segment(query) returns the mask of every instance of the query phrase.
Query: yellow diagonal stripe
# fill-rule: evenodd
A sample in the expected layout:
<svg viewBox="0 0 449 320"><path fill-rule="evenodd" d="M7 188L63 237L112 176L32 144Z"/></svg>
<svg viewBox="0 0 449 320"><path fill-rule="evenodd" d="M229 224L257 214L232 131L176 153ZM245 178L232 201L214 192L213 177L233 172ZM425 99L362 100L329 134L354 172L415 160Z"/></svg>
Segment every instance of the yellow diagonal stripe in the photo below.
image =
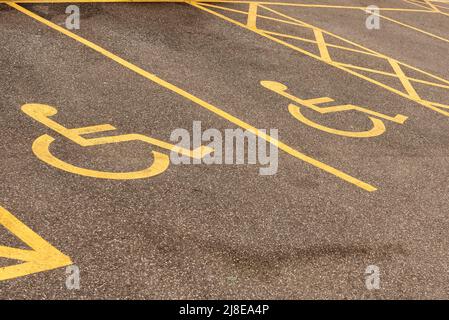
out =
<svg viewBox="0 0 449 320"><path fill-rule="evenodd" d="M420 100L419 96L412 85L407 77L404 73L399 64L396 60L390 59L388 59L388 60L394 71L397 75L407 92L413 99Z"/></svg>
<svg viewBox="0 0 449 320"><path fill-rule="evenodd" d="M321 58L325 61L329 62L333 60L331 59L327 48L326 45L322 31L317 29L313 29L314 34L316 39L320 54Z"/></svg>
<svg viewBox="0 0 449 320"><path fill-rule="evenodd" d="M256 29L257 12L257 8L258 4L256 3L250 3L249 6L248 16L247 25L250 28Z"/></svg>

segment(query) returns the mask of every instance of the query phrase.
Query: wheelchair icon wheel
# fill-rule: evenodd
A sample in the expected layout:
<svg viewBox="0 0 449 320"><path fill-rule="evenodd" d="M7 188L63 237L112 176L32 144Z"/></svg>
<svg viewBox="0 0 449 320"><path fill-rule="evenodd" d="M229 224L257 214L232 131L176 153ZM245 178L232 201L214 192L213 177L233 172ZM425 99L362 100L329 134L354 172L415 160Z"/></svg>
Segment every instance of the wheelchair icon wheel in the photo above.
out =
<svg viewBox="0 0 449 320"><path fill-rule="evenodd" d="M141 171L127 172L105 172L82 168L72 165L61 160L54 156L50 151L50 146L55 140L54 138L48 135L43 135L35 140L32 147L33 153L42 161L54 167L67 172L78 175L102 179L123 180L129 180L149 178L160 174L168 169L170 162L168 156L160 152L152 151L154 160L151 166Z"/></svg>

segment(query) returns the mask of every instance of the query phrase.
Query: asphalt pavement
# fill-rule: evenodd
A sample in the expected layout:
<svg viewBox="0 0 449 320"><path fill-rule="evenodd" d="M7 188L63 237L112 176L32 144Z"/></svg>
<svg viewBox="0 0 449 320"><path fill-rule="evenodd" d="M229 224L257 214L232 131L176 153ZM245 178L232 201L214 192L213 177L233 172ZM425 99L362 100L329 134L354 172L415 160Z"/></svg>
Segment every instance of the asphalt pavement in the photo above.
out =
<svg viewBox="0 0 449 320"><path fill-rule="evenodd" d="M74 3L80 10L80 29L66 29L67 3L0 4L0 207L21 222L0 215L0 246L0 299L15 299L398 299L449 298L449 118L449 5L446 1L354 0L291 0L284 2L249 1L170 3ZM66 137L70 129L108 124L117 129L113 132L86 133L85 138L137 134L173 144L170 137L176 129L186 129L191 135L198 120L203 131L256 128L278 133L279 149L277 171L272 175L260 175L261 164L170 164L159 174L144 178L117 179L92 176L99 172L136 172L158 162L154 155L170 156L170 151L157 145L134 141L83 146ZM13 267L31 259L28 251L45 252L36 237L21 238L25 225L57 251L46 255L45 266L20 273ZM365 7L373 4L382 8L379 29L367 29ZM34 118L22 110L23 105L50 106L58 112ZM374 264L380 272L380 287L368 289L366 269ZM79 268L79 289L67 288L69 265ZM309 107L310 103L317 107L353 106L347 111L321 113ZM55 140L49 145L37 143L42 135ZM44 118L67 129L58 132ZM61 265L51 264L59 252Z"/></svg>

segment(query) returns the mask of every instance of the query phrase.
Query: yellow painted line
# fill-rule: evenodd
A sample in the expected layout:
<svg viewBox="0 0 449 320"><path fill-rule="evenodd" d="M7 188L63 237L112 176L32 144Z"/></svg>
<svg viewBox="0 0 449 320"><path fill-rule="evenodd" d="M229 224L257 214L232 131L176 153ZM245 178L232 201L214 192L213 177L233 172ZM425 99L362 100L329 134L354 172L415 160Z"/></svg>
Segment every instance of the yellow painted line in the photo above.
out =
<svg viewBox="0 0 449 320"><path fill-rule="evenodd" d="M245 25L226 16L204 7L193 0L190 4L200 9L236 25L240 26L287 47L324 62L337 68L345 71L360 78L377 85L389 91L413 101L423 106L441 114L449 117L449 112L442 110L434 105L433 102L421 99L417 99L404 92L400 91L381 82L368 77L355 71L340 65L333 61L324 61L321 57L277 38L264 33L260 30L249 29ZM313 26L304 22L286 15L262 5L259 6L283 17L302 24L312 29L317 29L336 38L374 54L380 58L387 60L391 58L341 37L332 33ZM449 84L449 81L412 66L401 62L401 65L443 82Z"/></svg>
<svg viewBox="0 0 449 320"><path fill-rule="evenodd" d="M312 40L296 36L270 31L263 29L258 29L264 33L271 35L276 36L293 39L298 40L305 42L317 44L317 40ZM326 45L328 48L330 47L339 49L352 52L378 57L378 56L372 53L347 47L332 44L328 42L327 41Z"/></svg>
<svg viewBox="0 0 449 320"><path fill-rule="evenodd" d="M258 30L262 32L270 35L283 37L298 40L310 43L317 44L317 41L300 37L287 34L280 33L266 30L262 29L259 28Z"/></svg>
<svg viewBox="0 0 449 320"><path fill-rule="evenodd" d="M306 27L310 28L314 30L317 29L324 33L348 43L368 52L366 54L370 53L373 55L388 61L392 59L392 58L380 53L356 43L332 33L316 27L300 20L296 19L284 14L265 6L259 5L263 8L281 16L282 17L290 20L293 22L299 23ZM440 77L434 75L430 73L407 64L393 59L399 63L403 66L406 67L447 84L449 84L449 81ZM429 107L426 103L422 105ZM231 19L227 21L234 22ZM385 88L388 86L382 84ZM331 64L334 62L332 61L329 63ZM328 63L328 61L324 61ZM316 57L315 55L312 56Z"/></svg>
<svg viewBox="0 0 449 320"><path fill-rule="evenodd" d="M432 2L428 0L424 0L425 3L436 12L437 12L441 11L436 7L435 6Z"/></svg>
<svg viewBox="0 0 449 320"><path fill-rule="evenodd" d="M436 11L431 10L429 7L424 5L425 4L417 3L416 1L410 0L402 0L406 2L414 5L417 6L427 9L428 12L433 12L433 13Z"/></svg>
<svg viewBox="0 0 449 320"><path fill-rule="evenodd" d="M251 21L251 26L255 28L256 22L256 17L277 21L285 23L294 24L301 26L305 26L303 24L295 23L288 21L262 15L257 15L257 3L250 3L250 8L249 13L251 17L248 18L248 23ZM379 14L375 14L384 19L392 22L435 38L449 43L449 39L439 36L429 32L399 21L395 19ZM214 5L207 3L197 2L204 6L217 8L219 9L246 15L248 14L247 12L235 9ZM288 35L282 34L277 34L274 32L266 31L267 33L286 37L294 38L296 37ZM339 47L348 51L361 52L361 53L364 51L360 51L349 48L343 47ZM359 10L365 11L367 8L362 8ZM302 40L301 38L297 38L295 39ZM325 45L330 46L329 43ZM332 47L338 47L337 45ZM250 25L248 24L247 25L250 27Z"/></svg>
<svg viewBox="0 0 449 320"><path fill-rule="evenodd" d="M433 103L435 106L447 109L449 109L449 105L446 105L438 103Z"/></svg>
<svg viewBox="0 0 449 320"><path fill-rule="evenodd" d="M271 8L264 5L260 5L260 7L284 18L293 22L299 23L313 30L315 29L320 31L333 37L343 41L357 47L361 49L375 54L379 56L380 54L372 50L361 45L339 36L335 34L322 29L300 20L287 15Z"/></svg>
<svg viewBox="0 0 449 320"><path fill-rule="evenodd" d="M387 76L396 77L397 79L397 74L369 68L363 67L358 66L341 62L337 61L332 61L335 63L336 63L341 66L353 69L370 72Z"/></svg>
<svg viewBox="0 0 449 320"><path fill-rule="evenodd" d="M377 190L374 186L362 181L326 164L304 154L296 150L282 142L268 135L245 122L191 94L164 80L154 75L121 58L101 47L65 29L14 3L9 3L10 6L41 23L79 42L105 56L113 60L123 66L173 92L193 102L207 110L252 133L270 143L287 153L299 159L354 185L371 192Z"/></svg>
<svg viewBox="0 0 449 320"><path fill-rule="evenodd" d="M438 76L432 74L423 70L417 68L407 64L400 62L401 65L405 67L409 68L425 75L442 82L448 84L449 84L449 81Z"/></svg>
<svg viewBox="0 0 449 320"><path fill-rule="evenodd" d="M267 34L277 36L299 40L311 43L317 44L316 40L307 39L295 36L269 31L263 29L257 28L257 30ZM257 18L261 18L269 20L298 26L308 28L311 26L305 26L303 23L290 21L262 15L257 15ZM326 46L340 49L348 51L361 53L372 56L379 57L379 54L370 52L365 49L363 51L341 46L326 43ZM243 11L225 7L214 5L207 3L201 3L201 7L209 7L241 14L244 15L248 15L248 12ZM314 28L319 30L319 28Z"/></svg>
<svg viewBox="0 0 449 320"><path fill-rule="evenodd" d="M449 6L449 2L438 2L438 4L434 4L436 7L445 9L449 9L448 4Z"/></svg>
<svg viewBox="0 0 449 320"><path fill-rule="evenodd" d="M321 57L324 61L329 62L333 60L330 57L323 35L322 31L321 31L317 29L313 29L314 34L317 41L317 43Z"/></svg>
<svg viewBox="0 0 449 320"><path fill-rule="evenodd" d="M45 4L58 3L178 3L187 2L184 0L24 0L14 1L0 0L0 3L41 3ZM255 3L268 5L287 6L318 8L349 9L359 10L363 10L367 7L355 6L331 5L297 3L281 2L276 2L244 1L208 0L206 1L197 1L204 4L207 3L237 3L244 4ZM426 10L403 8L396 8L380 7L381 10L386 11L416 12L430 13L435 13L435 12L422 5Z"/></svg>
<svg viewBox="0 0 449 320"><path fill-rule="evenodd" d="M26 0L12 1L8 1L2 0L4 1L0 1L0 3L18 3L22 4L29 3L34 3L32 4L39 3L47 4L56 3L173 3L171 2L178 3L186 2L183 0Z"/></svg>
<svg viewBox="0 0 449 320"><path fill-rule="evenodd" d="M392 58L356 43L332 33L316 27L294 18L293 18L267 7L261 6L262 7L273 12L291 20L295 22L302 23L306 27L319 30L324 33L341 40L352 45L360 48L367 51L366 54L370 53L374 56L387 60L391 60ZM399 63L403 66L409 68L425 75L433 78L442 82L449 84L449 81L440 77L436 76L425 71L412 66L394 59L392 59Z"/></svg>
<svg viewBox="0 0 449 320"><path fill-rule="evenodd" d="M444 9L449 10L449 7L441 5L441 4L437 5L434 5L437 7L441 9Z"/></svg>
<svg viewBox="0 0 449 320"><path fill-rule="evenodd" d="M449 9L449 8L438 5L432 4L432 2L438 2L436 1L430 1L426 3L430 6L425 6L420 4L413 0L410 0L410 1L418 6L424 7L429 9L429 12L440 14L447 16L449 16L449 13L444 12L439 9L439 8L443 9ZM447 2L439 1L443 3L449 3ZM408 0L403 0L406 1Z"/></svg>
<svg viewBox="0 0 449 320"><path fill-rule="evenodd" d="M214 5L207 3L202 3L201 5L203 6L215 8L226 11L237 13L244 15L248 15L248 12L243 11L235 9ZM291 21L280 19L275 18L263 15L257 15L257 18L261 18L273 21L281 22L282 23L304 27L304 25L302 24L296 23Z"/></svg>
<svg viewBox="0 0 449 320"><path fill-rule="evenodd" d="M336 61L332 61L334 62L341 66L353 69L370 72L387 76L397 78L399 79L396 73L392 73L373 69L369 68L362 67L344 63ZM412 77L408 77L406 78L412 82L415 82L425 84L431 86L449 89L449 85L438 84L438 83L428 81L414 78Z"/></svg>
<svg viewBox="0 0 449 320"><path fill-rule="evenodd" d="M449 39L439 36L424 30L405 23L399 21L395 19L379 14L374 14L384 19L392 22L405 27L424 34L432 37L442 41L447 42L449 43Z"/></svg>
<svg viewBox="0 0 449 320"><path fill-rule="evenodd" d="M71 259L62 253L29 228L8 211L0 206L0 225L7 229L11 233L29 247L31 250L20 249L3 246L0 246L0 257L13 260L22 261L20 264L8 266L0 268L0 281L8 280L36 273L64 267L72 264Z"/></svg>
<svg viewBox="0 0 449 320"><path fill-rule="evenodd" d="M225 7L219 6L209 3L202 3L202 5L209 7L217 8L219 9L228 11L238 13L245 15L248 15L248 12L236 9Z"/></svg>
<svg viewBox="0 0 449 320"><path fill-rule="evenodd" d="M447 16L449 16L449 13L445 13L445 12L440 11L437 13Z"/></svg>
<svg viewBox="0 0 449 320"><path fill-rule="evenodd" d="M388 61L397 75L407 92L413 99L420 100L419 96L413 87L409 80L404 73L397 61L393 60L394 59L389 59Z"/></svg>
<svg viewBox="0 0 449 320"><path fill-rule="evenodd" d="M294 18L277 11L265 6L261 5L260 7L279 15L284 18L291 20L293 22L299 23L309 28L319 30L324 33L350 44L375 55L380 58L387 60L393 59L392 58L373 50L356 43L330 32L314 26L303 21ZM449 81L440 77L436 76L418 68L412 66L403 62L399 62L398 60L394 59L396 61L401 65L433 78L443 82L449 84ZM233 20L228 18L230 22L234 22Z"/></svg>
<svg viewBox="0 0 449 320"><path fill-rule="evenodd" d="M358 10L362 9L365 10L367 6L353 6L335 5L317 4L313 4L290 2L272 2L268 1L264 2L258 1L245 1L223 0L209 0L205 1L195 1L202 4L209 3L230 3L243 4L256 3L264 5L277 6L291 6L296 7L319 8L344 9L349 9ZM429 12L433 12L426 7L427 10L414 9L404 8L396 8L380 7L381 10L388 11L393 11L416 12L423 12L427 13Z"/></svg>
<svg viewBox="0 0 449 320"><path fill-rule="evenodd" d="M449 89L449 85L445 85L432 82L424 80L418 79L411 77L407 77L410 81L420 83L431 86L438 87L442 88ZM437 103L432 103L435 104Z"/></svg>
<svg viewBox="0 0 449 320"><path fill-rule="evenodd" d="M249 6L248 18L247 22L247 26L254 29L256 28L257 12L257 8L258 4L256 3L250 3Z"/></svg>
<svg viewBox="0 0 449 320"><path fill-rule="evenodd" d="M441 9L449 10L449 7L439 5L435 5L435 7L439 8L437 13L447 16L449 16L449 13L444 12L440 10Z"/></svg>

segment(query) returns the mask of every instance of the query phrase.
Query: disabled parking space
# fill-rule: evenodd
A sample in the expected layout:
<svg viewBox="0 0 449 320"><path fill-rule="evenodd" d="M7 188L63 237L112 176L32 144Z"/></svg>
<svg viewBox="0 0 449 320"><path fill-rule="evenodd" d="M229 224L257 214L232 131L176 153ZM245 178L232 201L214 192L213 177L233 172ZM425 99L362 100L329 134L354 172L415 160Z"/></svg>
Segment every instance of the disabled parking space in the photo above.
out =
<svg viewBox="0 0 449 320"><path fill-rule="evenodd" d="M327 97L336 101L334 105L343 104L350 99L354 105L363 106L368 109L366 96L370 95L373 86L367 85L365 92L351 93L349 99L341 95L349 92L346 88L351 83L343 83L339 87L337 78L342 72L337 72L337 77L333 78L328 74L331 68L317 61L292 54L290 50L271 44L268 50L261 50L260 46L267 46L265 39L241 30L235 30L226 23L220 23L217 28L225 28L223 33L231 33L230 37L235 43L227 54L216 55L220 49L206 41L203 29L212 31L212 24L217 24L216 18L202 18L197 25L192 25L188 28L176 26L174 22L169 20L170 14L164 12L163 30L154 33L153 37L149 36L147 29L157 30L157 22L151 22L151 16L130 20L138 8L130 8L129 12L116 5L124 22L127 21L133 27L133 34L125 38L118 36L108 43L103 42L105 30L111 30L120 15L114 12L114 5L109 5L110 15L116 17L108 22L106 14L101 22L104 27L104 31L89 25L93 19L87 21L81 33L84 39L89 39L110 51L144 69L149 70L162 78L183 88L242 120L259 128L281 127L292 131L282 137L293 147L312 153L324 148L330 163L337 163L346 159L352 152L357 153L357 145L363 147L370 143L375 143L384 139L352 139L351 144L338 133L323 135L323 129L313 130L313 125L304 126L288 112L288 104L293 101L275 90L262 86L261 81L279 82L287 87L286 93L297 96L304 92L301 96L304 100L312 98ZM359 127L361 132L368 131L372 125L365 112L348 112L348 116L339 113L338 125L332 124L332 115L322 116L318 119L311 119L340 129ZM384 103L396 97L392 94L386 99L384 91L378 89L379 97L371 95L376 109L388 121L392 122L391 130L396 132L394 125L404 122L390 119L401 113L409 102L403 99L398 103ZM129 50L129 46L146 36L149 43L156 43L161 53L154 53L149 60L148 48ZM270 50L277 50L275 54L284 64L274 68L262 68L268 65L267 58L272 59ZM197 10L188 7L178 10L177 20L185 14L191 21L191 14ZM181 39L171 40L166 38L169 28L176 28L172 32L185 35ZM309 69L314 73L321 82L306 76L301 77L301 73ZM324 147L331 143L342 143L337 149L329 153ZM313 134L309 141L302 141L296 137ZM169 49L158 43L172 41ZM249 41L256 42L259 46L247 47ZM357 166L352 161L341 166ZM324 81L319 78L321 74L329 75ZM245 47L241 54L234 53L241 47ZM356 78L345 76L350 81L358 82ZM158 5L161 11L167 10L165 5ZM307 117L313 117L314 113L309 111ZM297 72L288 72L296 67ZM385 128L384 134L391 133ZM279 119L276 124L272 119ZM342 154L339 158L336 152Z"/></svg>
<svg viewBox="0 0 449 320"><path fill-rule="evenodd" d="M418 70L405 66L414 41L407 42L403 54L388 59L344 40L357 41L342 32L354 29L341 14L336 15L339 29L328 28L344 39L293 20L312 9L259 3L98 3L80 4L82 29L71 31L64 28L66 4L0 5L1 71L7 76L0 79L2 124L0 206L4 207L2 224L10 232L2 234L2 245L26 251L4 250L2 267L12 265L6 254L18 261L39 261L22 243L38 252L46 248L46 269L31 269L1 283L3 298L299 298L440 296L447 286L444 262L447 255L444 208L447 198L447 154L446 119L447 91L443 73L440 80L425 73L427 84L422 70L441 70L444 60L423 59ZM201 129L244 129L279 147L279 164L275 175L259 175L260 165L175 165L167 160L175 144L169 137L179 127L193 134L195 121L201 121ZM366 266L373 263L382 266L385 288L373 293L365 289L363 273ZM387 80L355 74L332 50L351 52L352 64L391 73ZM67 264L79 266L82 288L74 291L65 288ZM193 147L181 150L191 158L201 158L201 150ZM430 37L436 53L448 44ZM256 129L278 129L277 140ZM398 8L417 8L414 4L399 2ZM30 229L27 236L21 236L22 224ZM405 35L421 39L422 33L410 34ZM365 2L357 1L353 6L365 6ZM366 55L375 60L364 63Z"/></svg>

